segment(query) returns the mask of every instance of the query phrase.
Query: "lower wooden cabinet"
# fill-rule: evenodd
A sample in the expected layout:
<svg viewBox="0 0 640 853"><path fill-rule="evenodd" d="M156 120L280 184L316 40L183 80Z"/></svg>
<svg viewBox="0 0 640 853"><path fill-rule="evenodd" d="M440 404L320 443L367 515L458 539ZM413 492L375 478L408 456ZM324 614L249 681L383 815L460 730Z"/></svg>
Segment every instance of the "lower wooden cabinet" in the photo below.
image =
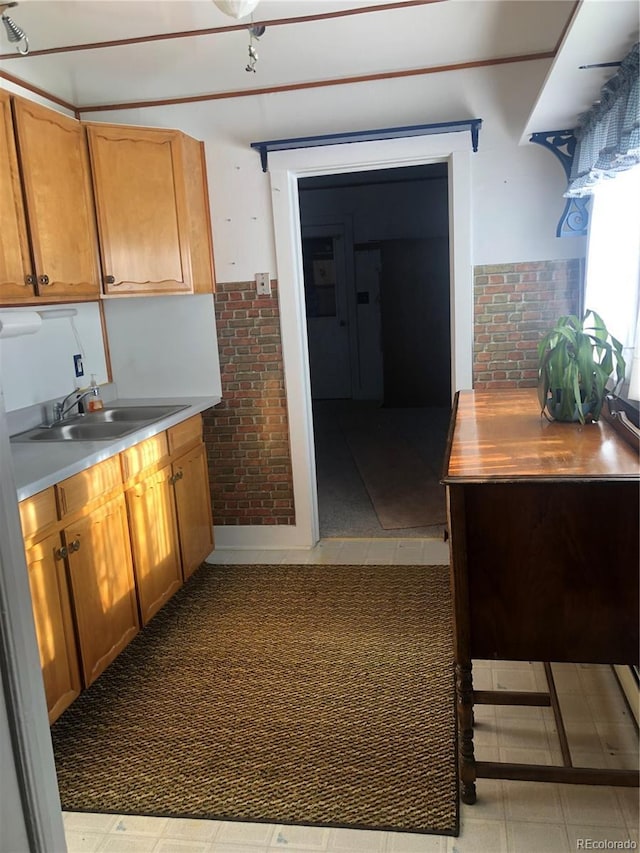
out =
<svg viewBox="0 0 640 853"><path fill-rule="evenodd" d="M40 656L49 720L51 725L80 693L81 687L75 635L72 618L65 564L59 534L55 533L26 549L26 555L36 632Z"/></svg>
<svg viewBox="0 0 640 853"><path fill-rule="evenodd" d="M182 575L172 478L171 466L166 466L128 489L126 493L135 575L142 622L144 626L182 585Z"/></svg>
<svg viewBox="0 0 640 853"><path fill-rule="evenodd" d="M68 554L68 566L78 635L81 665L84 684L87 688L120 653L139 631L139 624L125 497L121 494L63 529L63 538Z"/></svg>
<svg viewBox="0 0 640 853"><path fill-rule="evenodd" d="M214 548L213 529L205 445L201 443L174 461L173 466L174 485L180 540L180 551L185 581L195 571Z"/></svg>
<svg viewBox="0 0 640 853"><path fill-rule="evenodd" d="M50 722L54 722L79 694L82 688L90 686L137 634L204 561L214 546L206 453L202 438L202 418L196 415L21 502L20 509L35 623Z"/></svg>

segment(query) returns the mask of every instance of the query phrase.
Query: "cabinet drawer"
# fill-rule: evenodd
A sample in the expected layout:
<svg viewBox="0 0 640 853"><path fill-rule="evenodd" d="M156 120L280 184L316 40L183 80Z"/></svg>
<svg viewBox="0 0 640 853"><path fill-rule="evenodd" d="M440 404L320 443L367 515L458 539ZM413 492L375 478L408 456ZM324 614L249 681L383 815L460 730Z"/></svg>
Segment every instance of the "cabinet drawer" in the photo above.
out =
<svg viewBox="0 0 640 853"><path fill-rule="evenodd" d="M123 482L118 455L117 455L98 464L63 481L56 486L58 501L58 507L61 518L82 508L90 502L98 498L106 495Z"/></svg>
<svg viewBox="0 0 640 853"><path fill-rule="evenodd" d="M20 502L19 507L23 536L25 540L35 537L38 533L57 521L57 513L54 487L50 487Z"/></svg>
<svg viewBox="0 0 640 853"><path fill-rule="evenodd" d="M169 429L168 431L169 443L169 452L173 454L182 447L202 440L202 416L198 414Z"/></svg>
<svg viewBox="0 0 640 853"><path fill-rule="evenodd" d="M168 455L167 434L162 432L126 450L121 453L123 479L127 481L141 472L157 463Z"/></svg>

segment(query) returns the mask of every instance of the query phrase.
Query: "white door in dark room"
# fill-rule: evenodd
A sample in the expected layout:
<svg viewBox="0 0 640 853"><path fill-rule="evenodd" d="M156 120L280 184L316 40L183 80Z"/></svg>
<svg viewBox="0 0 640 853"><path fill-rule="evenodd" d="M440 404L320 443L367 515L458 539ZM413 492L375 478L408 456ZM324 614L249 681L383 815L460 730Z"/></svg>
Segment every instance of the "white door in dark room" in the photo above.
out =
<svg viewBox="0 0 640 853"><path fill-rule="evenodd" d="M351 398L352 390L349 325L349 309L346 281L344 238L339 226L327 225L302 228L302 248L311 390L312 399L332 399Z"/></svg>

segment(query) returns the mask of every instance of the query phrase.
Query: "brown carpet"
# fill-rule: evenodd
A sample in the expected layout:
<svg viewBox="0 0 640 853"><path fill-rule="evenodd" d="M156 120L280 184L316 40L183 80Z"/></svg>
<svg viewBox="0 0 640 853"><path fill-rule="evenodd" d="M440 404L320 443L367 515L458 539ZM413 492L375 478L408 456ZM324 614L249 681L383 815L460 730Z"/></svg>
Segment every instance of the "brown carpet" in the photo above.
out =
<svg viewBox="0 0 640 853"><path fill-rule="evenodd" d="M456 835L459 827L456 771L451 612L447 567L438 566L203 566L93 685L55 722L52 733L63 810L208 818L396 830Z"/></svg>
<svg viewBox="0 0 640 853"><path fill-rule="evenodd" d="M446 520L445 491L438 477L422 459L411 443L380 430L373 430L368 433L361 430L345 430L345 437L361 477L383 529L403 529L444 524Z"/></svg>

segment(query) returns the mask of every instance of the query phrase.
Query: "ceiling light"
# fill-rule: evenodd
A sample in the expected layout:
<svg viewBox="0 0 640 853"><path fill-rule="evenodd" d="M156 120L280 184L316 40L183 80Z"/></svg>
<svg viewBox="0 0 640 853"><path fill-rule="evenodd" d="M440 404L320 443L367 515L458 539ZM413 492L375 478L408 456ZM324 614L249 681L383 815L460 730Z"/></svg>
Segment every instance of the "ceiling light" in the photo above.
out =
<svg viewBox="0 0 640 853"><path fill-rule="evenodd" d="M238 19L248 16L257 6L260 0L213 0L214 4L225 14Z"/></svg>
<svg viewBox="0 0 640 853"><path fill-rule="evenodd" d="M8 41L16 45L16 49L20 54L25 55L29 52L29 46L28 39L25 33L6 13L6 9L17 6L18 2L11 2L0 5L1 20L6 30Z"/></svg>

